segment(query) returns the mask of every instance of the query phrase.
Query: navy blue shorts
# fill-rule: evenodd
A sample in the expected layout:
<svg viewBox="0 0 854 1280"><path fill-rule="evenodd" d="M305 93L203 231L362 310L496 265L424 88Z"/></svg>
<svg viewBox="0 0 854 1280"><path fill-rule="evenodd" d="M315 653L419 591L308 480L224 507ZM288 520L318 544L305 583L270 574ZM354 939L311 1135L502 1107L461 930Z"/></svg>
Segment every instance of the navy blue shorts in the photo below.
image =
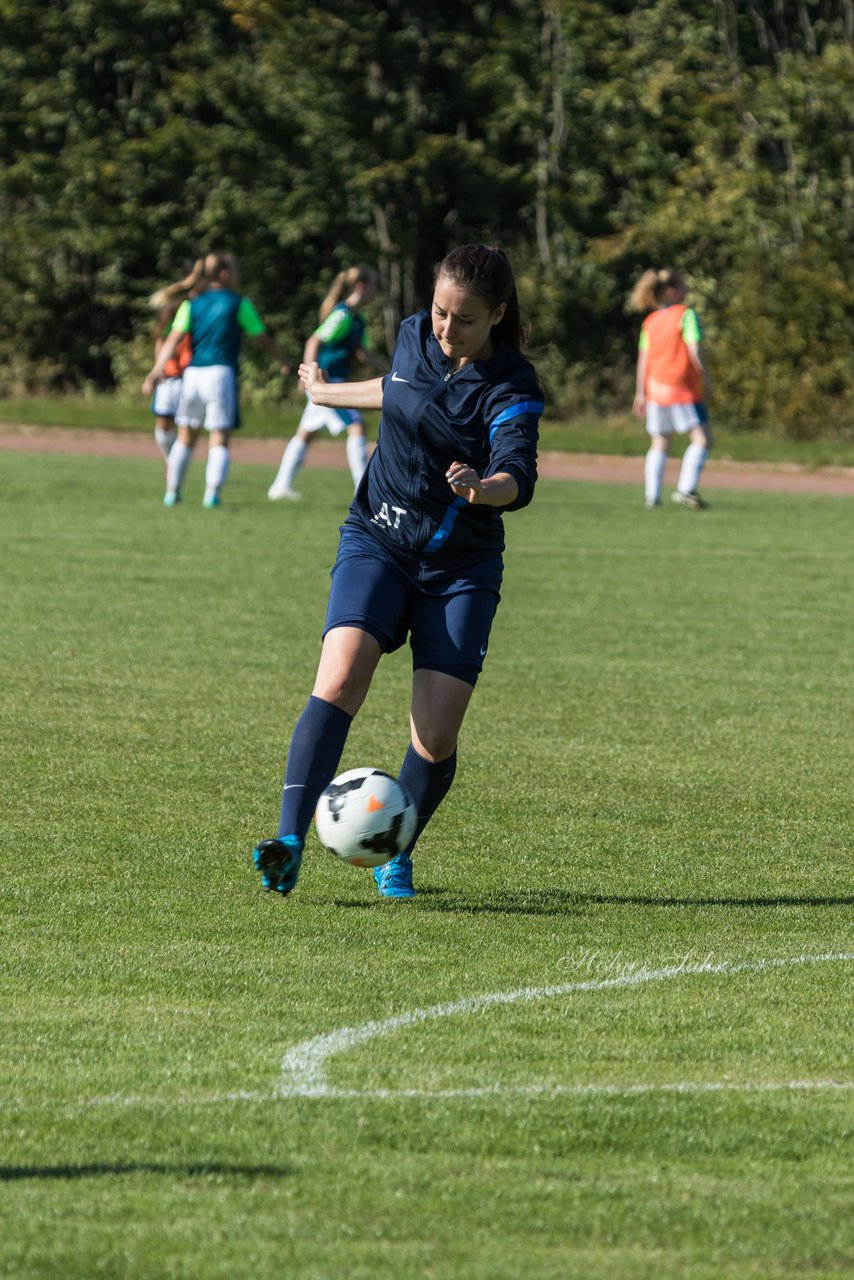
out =
<svg viewBox="0 0 854 1280"><path fill-rule="evenodd" d="M409 635L414 669L425 668L440 671L475 685L483 664L493 619L499 602L503 563L500 555L465 569L442 570L426 557L400 558L389 551L376 537L356 525L344 525L337 557L331 573L332 582L323 636L336 627L351 626L366 631L376 639L383 653L398 649Z"/></svg>

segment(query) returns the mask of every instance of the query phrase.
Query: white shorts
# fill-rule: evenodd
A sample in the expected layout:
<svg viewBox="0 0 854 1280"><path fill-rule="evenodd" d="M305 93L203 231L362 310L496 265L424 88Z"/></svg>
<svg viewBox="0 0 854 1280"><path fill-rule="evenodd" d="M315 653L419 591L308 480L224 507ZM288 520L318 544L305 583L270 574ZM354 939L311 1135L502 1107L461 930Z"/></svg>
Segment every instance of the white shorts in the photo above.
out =
<svg viewBox="0 0 854 1280"><path fill-rule="evenodd" d="M646 408L646 431L652 436L668 436L674 433L681 435L688 433L696 427L705 425L708 421L708 413L703 402L663 405L648 400Z"/></svg>
<svg viewBox="0 0 854 1280"><path fill-rule="evenodd" d="M299 427L309 433L313 433L323 428L327 428L332 436L337 436L347 429L353 423L362 421L361 415L357 410L337 409L326 406L314 405L307 396L308 402L300 420Z"/></svg>
<svg viewBox="0 0 854 1280"><path fill-rule="evenodd" d="M152 411L157 417L175 418L179 405L182 387L182 377L171 377L159 382L155 389L152 404Z"/></svg>
<svg viewBox="0 0 854 1280"><path fill-rule="evenodd" d="M235 370L229 365L195 366L191 365L184 369L180 402L175 416L178 425L196 428L203 426L209 431L230 429L235 426L237 407Z"/></svg>

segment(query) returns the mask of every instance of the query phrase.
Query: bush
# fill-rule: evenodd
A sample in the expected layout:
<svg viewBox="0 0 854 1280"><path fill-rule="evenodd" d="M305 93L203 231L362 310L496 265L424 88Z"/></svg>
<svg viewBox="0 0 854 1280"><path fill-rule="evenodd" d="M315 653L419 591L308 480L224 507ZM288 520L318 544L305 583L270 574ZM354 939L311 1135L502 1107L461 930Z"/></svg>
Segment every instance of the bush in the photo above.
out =
<svg viewBox="0 0 854 1280"><path fill-rule="evenodd" d="M719 305L712 319L715 337L709 347L722 415L732 426L747 429L762 427L790 439L806 440L831 435L854 439L854 363L850 340L854 318L854 291L835 263L826 262L820 254L805 249L796 255L769 255L732 274L719 294Z"/></svg>

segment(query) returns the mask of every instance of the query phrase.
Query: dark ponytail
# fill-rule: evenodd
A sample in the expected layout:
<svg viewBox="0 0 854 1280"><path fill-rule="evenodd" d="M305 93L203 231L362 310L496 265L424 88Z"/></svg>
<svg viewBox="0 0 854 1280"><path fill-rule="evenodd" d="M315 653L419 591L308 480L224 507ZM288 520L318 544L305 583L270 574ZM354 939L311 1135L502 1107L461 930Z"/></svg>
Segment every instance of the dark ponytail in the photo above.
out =
<svg viewBox="0 0 854 1280"><path fill-rule="evenodd" d="M473 244L459 247L448 254L434 270L434 285L441 275L452 283L482 296L492 312L504 302L505 310L503 317L494 330L511 348L520 353L524 351L526 332L521 316L513 270L505 253L499 247Z"/></svg>

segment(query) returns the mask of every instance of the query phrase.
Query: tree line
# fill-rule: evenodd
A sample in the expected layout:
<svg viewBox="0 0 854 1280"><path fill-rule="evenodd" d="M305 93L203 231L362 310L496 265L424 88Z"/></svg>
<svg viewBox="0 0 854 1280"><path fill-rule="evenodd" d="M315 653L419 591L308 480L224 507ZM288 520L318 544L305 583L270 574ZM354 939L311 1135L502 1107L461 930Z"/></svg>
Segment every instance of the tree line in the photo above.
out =
<svg viewBox="0 0 854 1280"><path fill-rule="evenodd" d="M442 0L319 0L25 0L0 1L0 389L131 385L150 352L149 294L201 252L225 248L238 254L245 286L282 343L299 352L335 270L360 260L378 264L383 302L373 318L377 345L390 346L400 318L429 300L433 266L451 246L473 240L502 244L515 264L535 352L558 412L625 406L640 318L627 309L632 284L649 265L675 264L683 270L706 330L720 413L735 427L769 429L798 437L854 432L853 285L849 266L854 215L854 0L479 0L451 7ZM248 368L249 387L263 389L266 370Z"/></svg>

